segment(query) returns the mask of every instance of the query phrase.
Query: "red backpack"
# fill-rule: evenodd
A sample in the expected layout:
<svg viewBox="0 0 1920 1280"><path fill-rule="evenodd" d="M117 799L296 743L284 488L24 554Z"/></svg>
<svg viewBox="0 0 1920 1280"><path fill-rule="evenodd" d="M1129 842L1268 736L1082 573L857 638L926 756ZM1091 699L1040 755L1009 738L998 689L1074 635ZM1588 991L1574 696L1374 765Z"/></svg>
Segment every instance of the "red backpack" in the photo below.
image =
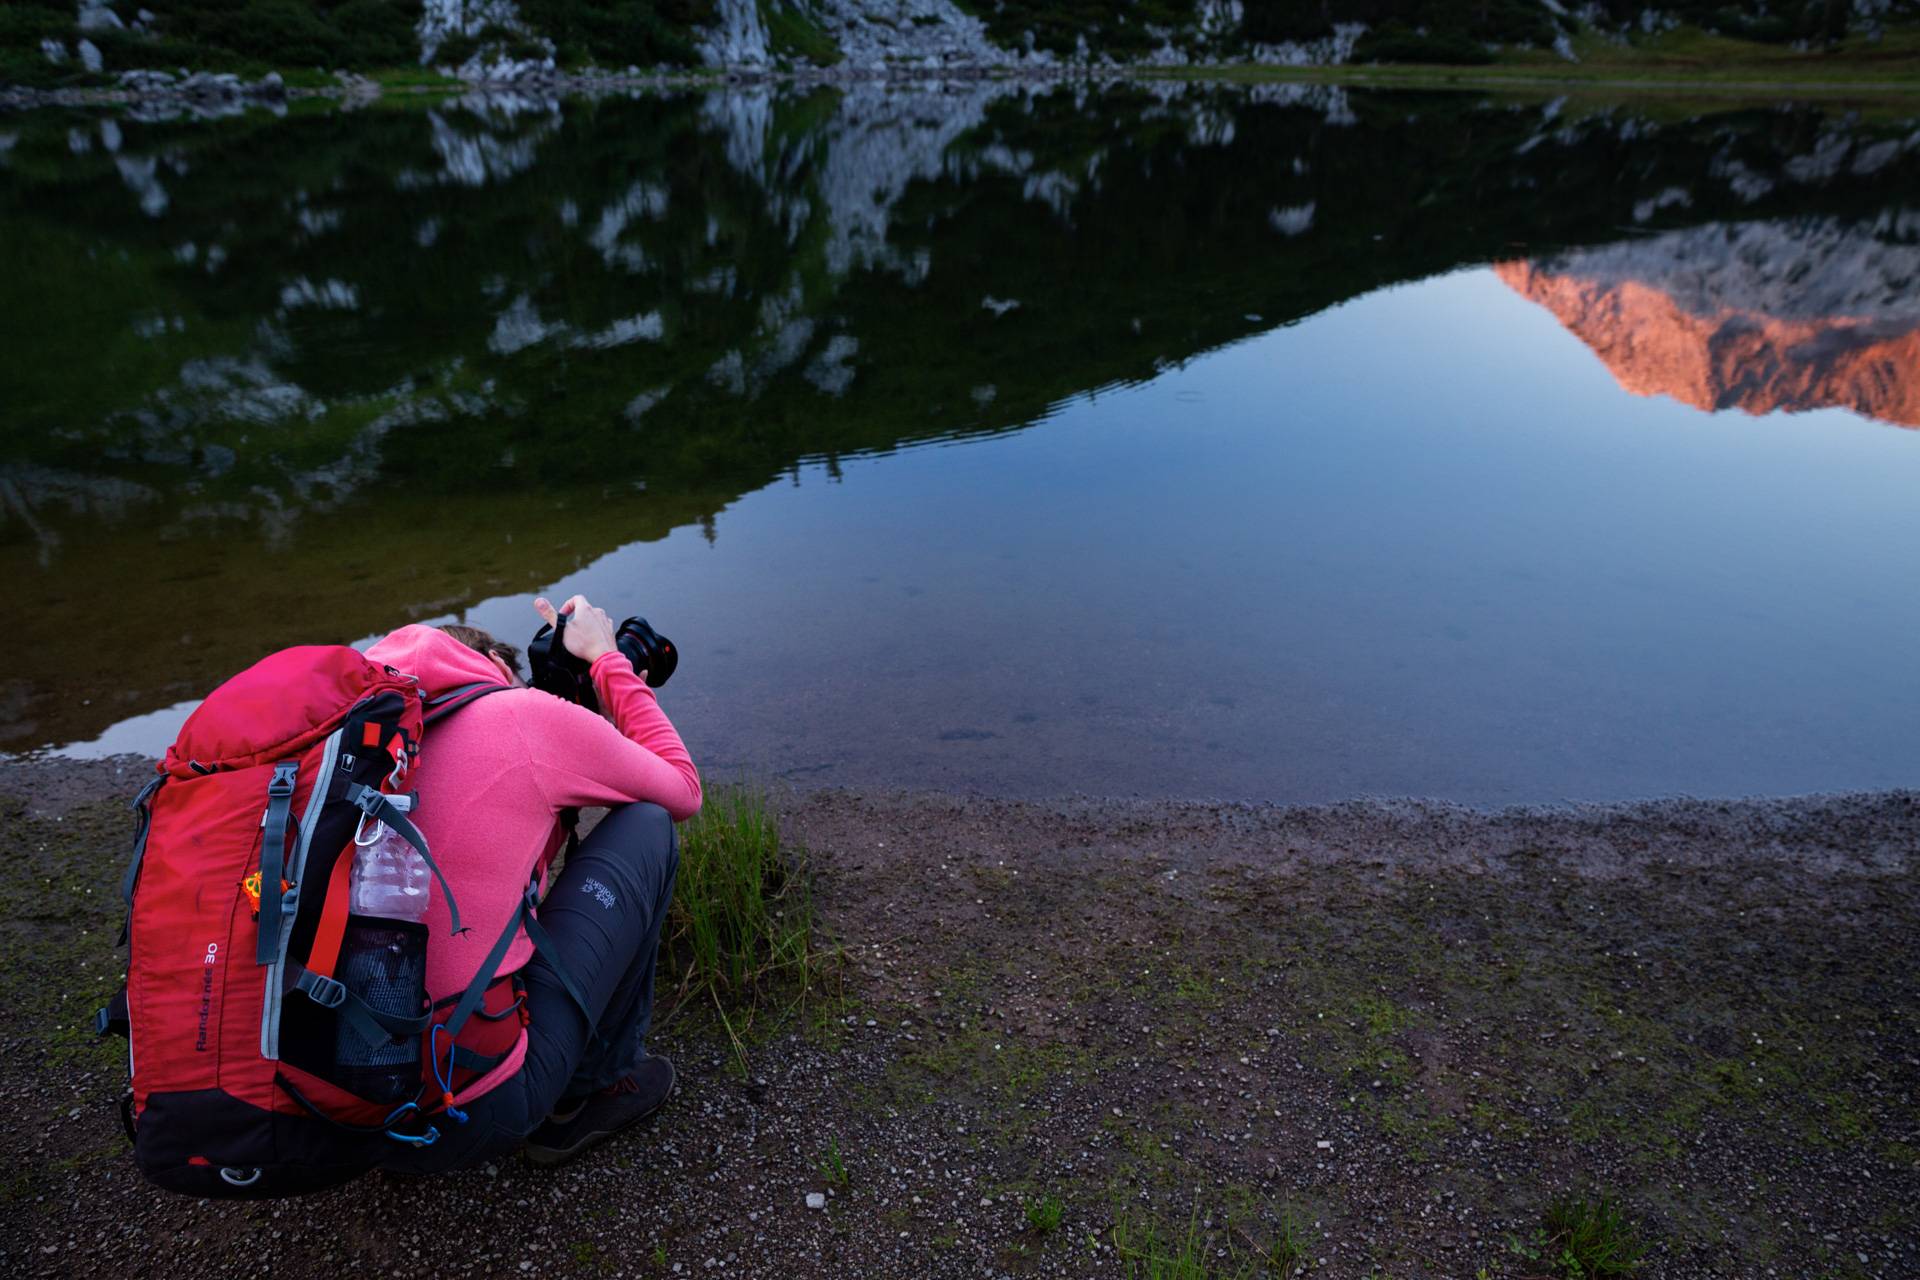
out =
<svg viewBox="0 0 1920 1280"><path fill-rule="evenodd" d="M197 1196L268 1197L322 1190L369 1171L394 1142L431 1144L445 1123L465 1123L458 1091L509 1056L524 1032L524 999L517 978L493 978L519 927L548 953L530 889L466 991L431 1006L425 988L426 925L351 915L348 889L356 842L382 822L426 857L459 931L458 905L408 813L413 800L409 780L427 724L505 685L465 685L427 703L413 679L343 646L303 646L271 655L217 688L188 719L151 782L136 798L137 830L127 878L129 963L126 990L96 1019L99 1029L128 1035L131 1091L121 1110L141 1173L161 1187Z"/></svg>

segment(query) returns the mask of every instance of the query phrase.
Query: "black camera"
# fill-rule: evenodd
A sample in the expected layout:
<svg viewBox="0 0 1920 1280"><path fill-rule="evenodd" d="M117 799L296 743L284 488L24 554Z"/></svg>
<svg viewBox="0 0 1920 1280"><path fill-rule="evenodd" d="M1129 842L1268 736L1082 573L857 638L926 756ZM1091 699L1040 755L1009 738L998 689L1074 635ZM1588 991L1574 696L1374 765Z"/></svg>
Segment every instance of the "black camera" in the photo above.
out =
<svg viewBox="0 0 1920 1280"><path fill-rule="evenodd" d="M600 710L590 673L589 664L566 649L563 636L571 615L561 612L555 625L541 627L527 647L533 687L576 702L590 710ZM677 667L677 651L671 642L653 630L644 618L635 616L622 621L616 632L616 646L638 672L644 670L647 685L657 689L666 683Z"/></svg>

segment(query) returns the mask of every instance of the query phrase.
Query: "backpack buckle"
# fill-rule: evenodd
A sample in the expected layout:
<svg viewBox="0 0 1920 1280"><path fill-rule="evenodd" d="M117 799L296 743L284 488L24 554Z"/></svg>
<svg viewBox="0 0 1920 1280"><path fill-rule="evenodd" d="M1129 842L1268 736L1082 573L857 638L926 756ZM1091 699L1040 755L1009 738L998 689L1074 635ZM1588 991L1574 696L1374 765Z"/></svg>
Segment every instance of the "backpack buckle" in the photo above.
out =
<svg viewBox="0 0 1920 1280"><path fill-rule="evenodd" d="M344 1004L348 994L347 988L334 978L309 971L302 972L296 984L297 988L322 1007L330 1009L337 1008Z"/></svg>
<svg viewBox="0 0 1920 1280"><path fill-rule="evenodd" d="M269 798L280 798L291 797L294 791L297 772L297 764L281 764L275 766L273 777L269 784L268 791Z"/></svg>

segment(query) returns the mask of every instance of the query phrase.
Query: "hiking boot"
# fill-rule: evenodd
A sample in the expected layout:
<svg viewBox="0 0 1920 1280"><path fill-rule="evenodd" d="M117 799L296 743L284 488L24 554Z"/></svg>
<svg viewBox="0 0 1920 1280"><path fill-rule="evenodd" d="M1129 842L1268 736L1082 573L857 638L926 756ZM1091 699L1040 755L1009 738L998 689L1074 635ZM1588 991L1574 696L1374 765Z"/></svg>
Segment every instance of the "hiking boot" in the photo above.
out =
<svg viewBox="0 0 1920 1280"><path fill-rule="evenodd" d="M524 1149L529 1161L541 1165L555 1165L572 1159L595 1144L656 1113L674 1089L675 1073L670 1061L662 1055L648 1055L632 1073L614 1085L582 1099L564 1100L548 1118L527 1137Z"/></svg>

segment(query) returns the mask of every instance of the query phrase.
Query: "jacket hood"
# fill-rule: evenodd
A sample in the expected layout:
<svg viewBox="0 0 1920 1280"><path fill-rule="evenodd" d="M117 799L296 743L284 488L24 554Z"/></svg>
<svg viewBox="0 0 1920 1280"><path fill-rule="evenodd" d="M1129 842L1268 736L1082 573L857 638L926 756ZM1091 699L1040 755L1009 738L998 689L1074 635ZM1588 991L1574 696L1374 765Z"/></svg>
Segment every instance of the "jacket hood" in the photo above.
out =
<svg viewBox="0 0 1920 1280"><path fill-rule="evenodd" d="M410 624L385 636L366 651L368 660L387 665L416 679L426 697L431 698L461 686L476 683L501 684L501 675L488 658L434 627L423 624Z"/></svg>

